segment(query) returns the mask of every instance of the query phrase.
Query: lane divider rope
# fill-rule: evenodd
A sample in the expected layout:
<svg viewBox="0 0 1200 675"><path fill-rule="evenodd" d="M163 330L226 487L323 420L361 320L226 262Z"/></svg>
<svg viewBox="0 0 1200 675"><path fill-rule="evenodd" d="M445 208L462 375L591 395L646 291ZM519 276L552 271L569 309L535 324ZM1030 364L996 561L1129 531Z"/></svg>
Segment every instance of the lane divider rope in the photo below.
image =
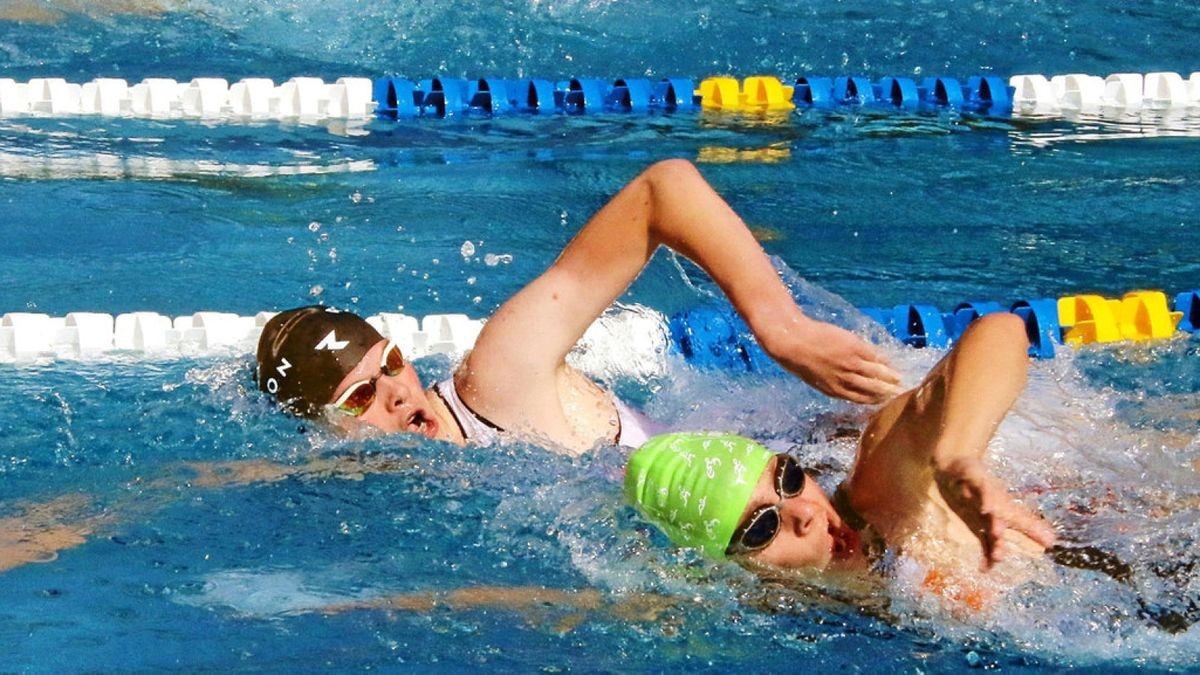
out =
<svg viewBox="0 0 1200 675"><path fill-rule="evenodd" d="M975 75L964 81L948 76L913 78L892 75L874 81L862 76L780 78L765 74L738 79L725 76L703 78L697 88L689 77L668 78L568 79L436 78L424 79L343 77L330 84L317 77L294 77L278 85L268 78L246 78L233 83L218 77L198 77L185 83L166 78L148 78L131 85L121 78L99 78L79 85L60 78L34 78L24 83L0 77L0 116L58 116L83 115L242 120L282 119L309 122L332 119L367 120L374 116L391 119L423 117L445 118L466 115L631 113L709 111L756 113L788 112L798 108L871 107L902 111L933 111L947 109L997 116L1050 115L1078 112L1182 110L1200 106L1200 73L1155 72L1146 74L1116 73L1103 77L1087 74L1044 75L1023 73L1006 79L993 75Z"/></svg>
<svg viewBox="0 0 1200 675"><path fill-rule="evenodd" d="M1118 300L1090 294L1017 301L1006 307L994 301L963 302L947 313L927 304L903 304L888 308L861 308L862 312L886 328L895 338L915 348L946 348L959 338L970 322L993 312L1011 311L1025 320L1033 357L1050 358L1064 345L1165 339L1177 334L1200 332L1200 289L1176 294L1170 307L1163 291L1131 291ZM250 316L208 311L173 318L153 312L136 312L117 315L91 312L71 312L60 318L41 313L15 312L0 316L0 362L38 362L56 358L99 359L124 356L165 359L194 356L252 352L263 326L275 313L266 311ZM770 360L750 336L749 327L729 308L697 307L666 318L646 308L626 314L666 329L670 346L695 365L754 371L768 367ZM382 313L367 318L384 336L396 342L412 359L436 354L461 355L471 348L484 323L463 314L430 314L421 319L397 313ZM652 341L653 328L642 326L634 334L641 341ZM584 337L595 342L595 330ZM600 330L601 319L592 328Z"/></svg>

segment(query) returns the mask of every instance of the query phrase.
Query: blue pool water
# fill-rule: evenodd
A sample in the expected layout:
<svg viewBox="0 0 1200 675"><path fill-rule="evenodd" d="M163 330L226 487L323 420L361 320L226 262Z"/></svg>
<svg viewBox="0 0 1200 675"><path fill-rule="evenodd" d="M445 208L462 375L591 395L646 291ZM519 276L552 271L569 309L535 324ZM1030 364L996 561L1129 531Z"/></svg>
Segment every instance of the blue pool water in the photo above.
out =
<svg viewBox="0 0 1200 675"><path fill-rule="evenodd" d="M888 584L870 593L866 611L831 590L770 583L665 547L619 500L620 453L609 448L572 460L529 445L482 452L396 439L343 440L297 424L249 393L249 357L0 365L0 517L83 524L88 540L48 561L0 572L0 671L129 670L573 669L582 671L746 668L947 671L973 665L1025 672L1074 667L1192 670L1200 647L1195 629L1173 633L1154 625L1165 617L1200 618L1194 543L1200 535L1200 347L1193 337L1142 346L1091 347L1034 366L1030 388L993 447L998 472L1074 541L1114 552L1134 568L1129 585L1080 570L1020 591L984 616L950 616ZM258 312L317 300L362 311L485 315L540 270L605 199L654 159L689 157L748 220L810 311L879 337L850 306L1034 297L1200 287L1200 151L1192 118L1003 119L843 110L797 112L780 120L702 114L379 121L361 127L98 118L0 118L0 312ZM0 17L0 77L223 77L316 75L695 76L723 73L933 75L1193 70L1200 11L1184 2L863 3L499 2L476 7L296 0L257 7L221 0L182 0L149 17L94 2L87 12L16 1ZM785 444L833 476L850 461L854 444L834 432L856 413L782 376L698 372L679 360L619 345L590 367L596 376L661 419L681 426L716 425ZM598 590L600 609L471 607L428 611L330 608L386 596L487 585ZM661 253L625 299L667 314L712 301L709 286L689 267ZM190 462L339 463L340 471L206 487ZM884 348L913 382L937 355L884 342ZM436 357L417 364L428 379L446 375L452 364ZM657 618L627 608L651 597Z"/></svg>

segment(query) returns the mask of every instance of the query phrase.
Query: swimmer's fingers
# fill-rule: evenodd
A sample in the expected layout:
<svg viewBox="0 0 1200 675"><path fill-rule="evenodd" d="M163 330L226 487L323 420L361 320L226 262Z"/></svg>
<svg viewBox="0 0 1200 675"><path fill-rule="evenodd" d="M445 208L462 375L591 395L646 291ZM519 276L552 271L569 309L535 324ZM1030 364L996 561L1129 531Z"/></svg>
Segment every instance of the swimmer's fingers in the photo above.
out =
<svg viewBox="0 0 1200 675"><path fill-rule="evenodd" d="M774 335L760 335L764 346L773 358L815 388L825 394L859 403L877 403L899 392L900 377L872 346L860 337L842 328L818 321L810 321L803 330L787 331Z"/></svg>
<svg viewBox="0 0 1200 675"><path fill-rule="evenodd" d="M1008 523L1002 516L1007 492L1002 483L990 475L976 458L961 458L935 471L936 484L947 504L962 520L979 540L984 557L982 566L986 570L1004 557L1001 544Z"/></svg>
<svg viewBox="0 0 1200 675"><path fill-rule="evenodd" d="M1047 550L1056 542L1057 536L1055 530L1045 519L1022 504L1008 496L1004 516L1010 529L1020 532Z"/></svg>
<svg viewBox="0 0 1200 675"><path fill-rule="evenodd" d="M886 363L875 361L861 361L856 371L846 375L843 380L847 399L862 403L880 403L901 393L902 389L899 385L899 374Z"/></svg>
<svg viewBox="0 0 1200 675"><path fill-rule="evenodd" d="M862 366L862 374L871 378L891 388L897 393L899 392L901 383L901 377L898 371L893 368L888 361L879 355L875 355L873 359L865 360Z"/></svg>
<svg viewBox="0 0 1200 675"><path fill-rule="evenodd" d="M1004 533L1008 526L1007 521L999 515L1001 510L997 504L995 486L988 480L982 488L983 493L980 500L979 514L982 522L981 528L982 534L978 534L983 550L983 560L982 567L985 571L1004 559L1005 553L1003 542Z"/></svg>
<svg viewBox="0 0 1200 675"><path fill-rule="evenodd" d="M845 332L850 339L848 343L848 353L839 363L840 368L837 379L840 397L860 403L879 403L901 393L900 375L875 348L855 335Z"/></svg>

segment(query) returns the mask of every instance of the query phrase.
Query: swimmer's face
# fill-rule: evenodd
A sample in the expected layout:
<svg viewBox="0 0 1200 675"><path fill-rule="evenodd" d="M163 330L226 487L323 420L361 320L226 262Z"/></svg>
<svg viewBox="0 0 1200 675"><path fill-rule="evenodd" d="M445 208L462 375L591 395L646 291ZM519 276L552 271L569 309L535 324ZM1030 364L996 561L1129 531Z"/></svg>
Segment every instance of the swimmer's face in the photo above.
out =
<svg viewBox="0 0 1200 675"><path fill-rule="evenodd" d="M454 440L436 414L414 368L407 362L396 372L384 373L382 361L388 342L382 339L368 351L356 366L339 382L330 402L336 401L352 387L364 381L373 382L375 396L361 415L351 416L333 412L328 416L338 425L349 430L364 424L387 433L409 432L440 440Z"/></svg>
<svg viewBox="0 0 1200 675"><path fill-rule="evenodd" d="M776 464L780 461L778 455L768 463L760 476L754 492L739 522L744 525L758 510L778 504L779 516L779 528L773 540L764 548L736 556L750 563L783 568L851 568L861 566L865 561L858 532L844 523L816 481L807 476L800 494L782 500L776 489Z"/></svg>

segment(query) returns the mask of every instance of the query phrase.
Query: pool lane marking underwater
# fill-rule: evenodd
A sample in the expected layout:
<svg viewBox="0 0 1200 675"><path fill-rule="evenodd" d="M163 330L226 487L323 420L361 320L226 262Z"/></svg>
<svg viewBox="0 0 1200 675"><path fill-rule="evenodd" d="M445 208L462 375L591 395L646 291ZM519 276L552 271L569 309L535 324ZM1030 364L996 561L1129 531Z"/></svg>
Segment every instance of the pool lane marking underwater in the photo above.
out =
<svg viewBox="0 0 1200 675"><path fill-rule="evenodd" d="M885 77L873 82L865 77L797 77L789 80L763 74L739 80L724 76L704 78L697 88L691 78L619 78L611 81L589 78L564 79L432 78L415 82L401 78L342 77L330 84L317 77L294 77L278 85L268 78L245 78L232 84L220 77L199 77L183 83L170 78L148 78L132 85L120 78L98 78L81 85L54 77L33 78L23 83L0 77L0 116L57 116L87 115L251 121L268 119L310 122L333 119L452 117L464 115L629 113L706 111L756 113L787 112L797 108L871 107L879 110L934 111L949 109L995 116L1026 115L1046 117L1095 112L1131 113L1170 110L1183 113L1200 106L1200 72L1192 72L1186 81L1178 72L1147 73L1117 73L1103 77L1087 74L1045 75L972 76L964 82L952 77Z"/></svg>
<svg viewBox="0 0 1200 675"><path fill-rule="evenodd" d="M1012 312L1024 319L1031 344L1030 356L1051 359L1063 346L1110 342L1159 340L1200 330L1200 289L1178 293L1170 304L1162 291L1131 291L1118 300L1091 294L1016 301L1006 308L996 301L962 302L946 313L929 304L902 304L889 308L864 307L859 309L904 344L917 348L948 348L977 318L993 312ZM63 317L21 311L0 316L0 362L40 362L54 358L97 358L132 355L158 359L252 352L262 328L275 312L265 311L249 316L218 312L201 312L173 319L155 312L136 312L117 315L89 312L72 312ZM729 307L699 307L677 313L668 319L649 309L639 313L659 330L642 331L642 338L666 327L668 347L696 366L751 371L769 368L771 362L752 337L746 325ZM461 355L472 347L484 323L463 314L430 314L421 319L397 313L382 313L366 319L413 359L436 354Z"/></svg>

